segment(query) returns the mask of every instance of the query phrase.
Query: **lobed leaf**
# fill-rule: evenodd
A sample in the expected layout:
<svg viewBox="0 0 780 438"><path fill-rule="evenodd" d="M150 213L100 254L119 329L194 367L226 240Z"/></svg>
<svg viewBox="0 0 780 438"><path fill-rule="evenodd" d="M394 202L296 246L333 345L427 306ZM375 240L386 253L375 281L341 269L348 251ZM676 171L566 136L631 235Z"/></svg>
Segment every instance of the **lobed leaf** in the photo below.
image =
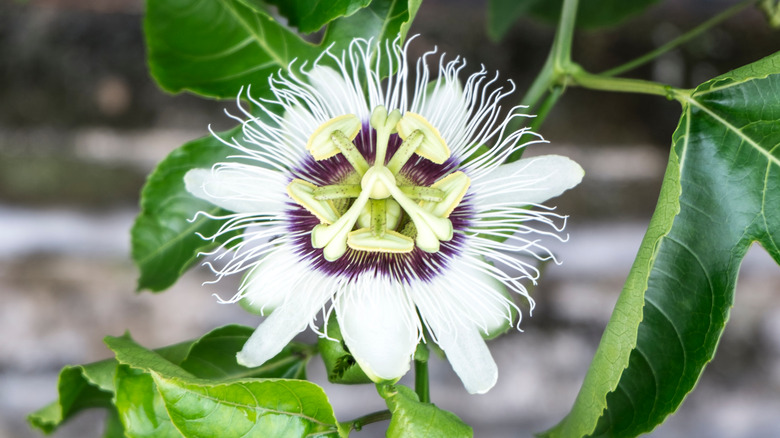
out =
<svg viewBox="0 0 780 438"><path fill-rule="evenodd" d="M117 368L116 385L117 389L115 405L124 428L125 435L130 438L179 438L183 435L176 429L166 411L162 398L156 390L153 379L148 373L124 365Z"/></svg>
<svg viewBox="0 0 780 438"><path fill-rule="evenodd" d="M227 212L191 195L185 188L184 176L190 169L211 167L215 163L225 160L234 150L213 136L208 136L187 143L169 154L150 175L141 194L141 211L136 220L131 231L132 257L139 269L138 289L161 291L172 285L195 261L198 253L221 243L205 240L197 234L208 236L215 234L224 222L201 216L195 217L199 211L212 215L223 215ZM218 134L222 138L229 139L240 132L240 127ZM222 236L223 240L229 236Z"/></svg>
<svg viewBox="0 0 780 438"><path fill-rule="evenodd" d="M281 68L286 68L293 59L311 59L317 55L318 49L273 19L269 14L259 8L252 8L236 0L147 0L144 24L148 62L151 74L163 89L172 93L188 91L205 96L220 98L234 98L241 88L249 84L264 84L269 76Z"/></svg>
<svg viewBox="0 0 780 438"><path fill-rule="evenodd" d="M706 82L682 98L683 113L673 137L672 150L657 209L573 408L563 421L544 435L551 437L613 436L634 436L651 430L677 409L698 380L706 364L712 359L729 315L740 264L750 245L757 241L780 264L780 68L779 53Z"/></svg>
<svg viewBox="0 0 780 438"><path fill-rule="evenodd" d="M219 436L224 438L237 437L282 437L337 436L336 420L326 395L319 386L306 381L277 379L261 380L242 380L225 383L216 383L164 377L156 373L151 373L162 397L171 419L185 437Z"/></svg>
<svg viewBox="0 0 780 438"><path fill-rule="evenodd" d="M401 385L378 386L379 393L385 400L392 416L387 432L387 438L448 438L473 437L473 431L471 427L464 423L455 415L439 408L433 404L420 402L416 393L409 388Z"/></svg>
<svg viewBox="0 0 780 438"><path fill-rule="evenodd" d="M68 366L61 370L58 381L58 400L30 414L27 418L31 425L46 433L51 433L61 424L71 418L84 409L95 407L111 407L111 400L114 389L113 376L117 363L112 359L86 365Z"/></svg>
<svg viewBox="0 0 780 438"><path fill-rule="evenodd" d="M152 351L140 346L127 334L120 337L106 337L106 344L116 353L116 358L87 365L67 367L61 371L59 385L59 400L29 415L28 419L32 425L47 433L51 432L64 422L85 408L98 407L109 409L105 436L152 437L181 437L182 435L171 421L150 373L192 381L211 378L215 383L237 378L264 377L304 378L306 364L317 348L292 342L278 355L260 367L248 369L237 364L235 357L252 332L251 328L235 325L228 325L214 330L201 338Z"/></svg>
<svg viewBox="0 0 780 438"><path fill-rule="evenodd" d="M249 377L306 379L306 364L315 351L311 346L294 342L290 343L276 356L258 368L247 368L238 364L236 360L236 353L241 350L254 330L248 327L237 325L228 325L216 329L194 342L187 357L181 364L182 368L199 378L221 380L235 378Z"/></svg>
<svg viewBox="0 0 780 438"><path fill-rule="evenodd" d="M280 14L288 19L289 23L303 33L310 33L319 30L326 24L341 16L348 16L365 7L372 1L370 0L268 0L268 3L278 6ZM260 0L251 0L257 2Z"/></svg>
<svg viewBox="0 0 780 438"><path fill-rule="evenodd" d="M323 46L328 47L333 45L337 48L344 48L354 38L372 39L376 41L388 40L392 41L399 37L401 42L405 40L412 23L423 0L373 0L369 5L348 17L344 17L334 21L329 25L323 41Z"/></svg>

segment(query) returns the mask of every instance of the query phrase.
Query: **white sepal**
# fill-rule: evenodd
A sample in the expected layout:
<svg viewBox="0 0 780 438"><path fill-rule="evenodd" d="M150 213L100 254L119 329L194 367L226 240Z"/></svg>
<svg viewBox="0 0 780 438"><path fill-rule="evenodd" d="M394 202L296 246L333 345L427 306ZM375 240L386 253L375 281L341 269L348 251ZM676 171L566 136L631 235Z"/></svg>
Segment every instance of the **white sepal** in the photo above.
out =
<svg viewBox="0 0 780 438"><path fill-rule="evenodd" d="M369 274L361 277L340 294L336 301L336 313L344 340L350 351L367 376L376 382L396 381L409 371L411 358L419 341L419 324L413 304L399 284L393 284Z"/></svg>

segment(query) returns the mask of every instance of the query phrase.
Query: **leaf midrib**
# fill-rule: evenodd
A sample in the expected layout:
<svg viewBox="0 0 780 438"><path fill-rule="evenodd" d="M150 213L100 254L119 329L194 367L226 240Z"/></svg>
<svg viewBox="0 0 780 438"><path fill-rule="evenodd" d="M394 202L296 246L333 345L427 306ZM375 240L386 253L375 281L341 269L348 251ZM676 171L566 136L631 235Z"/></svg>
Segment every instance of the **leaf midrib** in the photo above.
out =
<svg viewBox="0 0 780 438"><path fill-rule="evenodd" d="M770 152L764 149L754 140L746 134L739 128L730 123L714 111L692 97L687 95L682 97L687 103L700 109L728 129L733 132L751 146L767 158L770 162L780 167L780 159L771 154ZM691 132L688 129L687 133Z"/></svg>

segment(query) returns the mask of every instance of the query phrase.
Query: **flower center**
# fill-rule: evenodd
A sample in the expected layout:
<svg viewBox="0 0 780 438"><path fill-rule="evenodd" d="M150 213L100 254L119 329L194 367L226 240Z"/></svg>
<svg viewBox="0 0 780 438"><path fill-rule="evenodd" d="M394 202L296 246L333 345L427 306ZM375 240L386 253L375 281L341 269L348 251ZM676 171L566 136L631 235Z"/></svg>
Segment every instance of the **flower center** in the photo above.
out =
<svg viewBox="0 0 780 438"><path fill-rule="evenodd" d="M361 130L362 122L357 116L350 114L339 116L324 123L310 136L307 147L314 159L320 161L341 154L355 171L337 184L318 186L300 179L294 179L287 187L289 196L317 218L321 222L311 230L312 247L323 249L323 257L329 261L336 261L350 248L357 251L392 253L409 253L416 247L428 253L439 252L440 242L453 239L453 226L449 216L462 200L470 184L468 176L459 171L450 173L429 186L409 184L399 173L414 154L440 165L450 157L450 151L436 128L420 115L408 112L402 116L397 109L389 113L385 107L379 106L374 109L370 118L370 125L376 132L376 155L371 166L353 142ZM403 142L387 161L388 143L391 135L397 133Z"/></svg>

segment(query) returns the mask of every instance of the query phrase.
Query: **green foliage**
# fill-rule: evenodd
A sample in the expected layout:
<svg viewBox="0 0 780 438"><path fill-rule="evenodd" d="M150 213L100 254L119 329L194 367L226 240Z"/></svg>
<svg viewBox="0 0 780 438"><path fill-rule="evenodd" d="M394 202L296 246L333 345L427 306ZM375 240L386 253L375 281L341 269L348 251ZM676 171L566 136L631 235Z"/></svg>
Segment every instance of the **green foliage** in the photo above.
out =
<svg viewBox="0 0 780 438"><path fill-rule="evenodd" d="M289 24L297 28L302 32L307 33L313 32L318 30L326 24L339 17L351 15L361 8L367 7L372 0L268 0L268 3L276 5L279 9L279 13L288 19ZM256 4L260 0L252 0Z"/></svg>
<svg viewBox="0 0 780 438"><path fill-rule="evenodd" d="M58 391L60 395L58 400L27 416L30 424L47 433L51 432L56 429L58 425L84 409L93 407L110 408L112 395L114 389L113 374L116 367L116 361L110 360L86 365L64 367L61 371L58 380Z"/></svg>
<svg viewBox="0 0 780 438"><path fill-rule="evenodd" d="M217 436L224 437L292 437L337 436L336 420L327 398L322 389L314 384L306 381L277 379L265 380L238 380L227 383L215 383L161 376L153 371L152 375L172 421L185 437Z"/></svg>
<svg viewBox="0 0 780 438"><path fill-rule="evenodd" d="M380 394L385 400L392 416L387 433L387 438L450 438L473 437L473 431L471 427L461 421L456 415L438 408L434 404L420 402L416 393L409 388L401 385L381 385L377 387Z"/></svg>
<svg viewBox="0 0 780 438"><path fill-rule="evenodd" d="M288 65L295 58L308 59L318 54L318 50L259 9L251 8L236 0L203 1L193 0L147 0L144 24L150 71L160 86L170 92L190 91L205 96L221 98L234 98L241 87L251 84L265 84L269 75Z"/></svg>
<svg viewBox="0 0 780 438"><path fill-rule="evenodd" d="M634 436L652 429L676 409L695 385L704 367L712 358L729 315L740 264L750 244L758 242L780 263L780 164L780 101L776 92L780 87L780 52L762 60L706 82L681 98L683 113L673 137L673 147L658 206L629 277L573 409L563 422L545 435L552 437L606 436Z"/></svg>
<svg viewBox="0 0 780 438"><path fill-rule="evenodd" d="M490 0L488 6L488 35L495 40L500 40L518 19L525 16L530 16L548 23L554 23L558 21L564 0ZM580 2L577 18L577 26L585 28L595 28L615 25L628 18L638 14L651 5L656 3L660 0L635 0L631 1L617 0L591 0Z"/></svg>
<svg viewBox="0 0 780 438"><path fill-rule="evenodd" d="M351 384L372 383L357 363L353 356L349 352L344 342L337 319L334 314L329 319L327 326L327 337L321 337L318 341L318 348L323 360L329 381L333 383Z"/></svg>
<svg viewBox="0 0 780 438"><path fill-rule="evenodd" d="M401 41L405 40L413 20L423 0L373 0L370 5L349 17L345 17L335 21L329 26L323 41L323 46L333 46L337 49L346 47L353 38L373 39L377 41L394 40L399 36Z"/></svg>
<svg viewBox="0 0 780 438"><path fill-rule="evenodd" d="M172 285L186 269L191 266L200 252L220 243L206 240L199 236L212 236L224 222L195 215L201 211L211 215L223 215L227 212L191 195L185 188L184 175L192 168L207 168L224 159L231 153L232 149L213 136L208 136L188 143L175 150L159 164L149 177L141 195L141 211L132 228L132 256L139 269L138 289L162 290ZM232 130L218 134L222 138L228 139L240 133L240 126Z"/></svg>
<svg viewBox="0 0 780 438"><path fill-rule="evenodd" d="M289 381L284 378L305 378L305 365L315 352L313 347L292 342L278 355L259 368L245 368L236 363L235 356L252 333L252 328L234 325L229 325L214 330L199 339L152 351L140 346L127 335L120 337L106 337L106 343L117 358L81 366L67 367L60 373L59 400L27 417L32 425L48 433L83 409L93 407L109 409L106 436L153 437L197 436L188 430L180 429L176 421L172 422L168 407L155 382L165 381L167 385L193 385L204 389L203 383L216 384L239 381L245 384L269 381L275 382L276 386L263 388L277 388ZM317 419L332 417L332 411L316 393L322 390L314 384L292 380L292 392L283 391L286 397L301 397L300 407L306 411L318 410ZM263 397L274 398L279 394L270 389ZM222 403L232 402L229 390ZM335 420L331 420L327 429L335 429ZM237 400L244 401L243 396L236 394ZM266 430L259 427L257 433Z"/></svg>

